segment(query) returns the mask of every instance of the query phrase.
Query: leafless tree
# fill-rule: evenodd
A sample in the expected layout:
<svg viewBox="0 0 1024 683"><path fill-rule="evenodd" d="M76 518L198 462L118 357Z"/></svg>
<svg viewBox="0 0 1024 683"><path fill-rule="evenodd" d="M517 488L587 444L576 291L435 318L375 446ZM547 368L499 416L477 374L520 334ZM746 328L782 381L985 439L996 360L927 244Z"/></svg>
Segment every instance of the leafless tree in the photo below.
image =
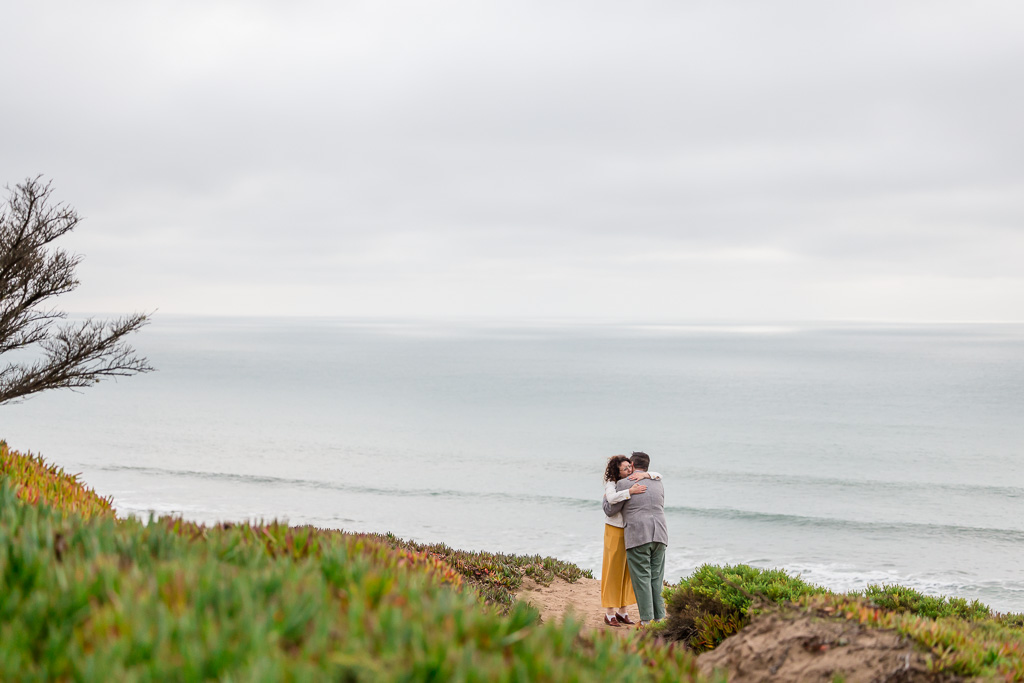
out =
<svg viewBox="0 0 1024 683"><path fill-rule="evenodd" d="M0 208L0 356L17 351L0 370L0 405L21 400L30 395L50 389L87 387L106 377L126 376L153 370L146 358L137 356L133 348L124 341L124 337L147 324L149 315L137 313L109 321L89 319L82 322L58 324L67 314L51 307L51 298L70 292L79 285L74 272L82 257L51 246L52 242L77 227L79 216L73 208L51 201L51 184L36 177L8 189L8 198Z"/></svg>

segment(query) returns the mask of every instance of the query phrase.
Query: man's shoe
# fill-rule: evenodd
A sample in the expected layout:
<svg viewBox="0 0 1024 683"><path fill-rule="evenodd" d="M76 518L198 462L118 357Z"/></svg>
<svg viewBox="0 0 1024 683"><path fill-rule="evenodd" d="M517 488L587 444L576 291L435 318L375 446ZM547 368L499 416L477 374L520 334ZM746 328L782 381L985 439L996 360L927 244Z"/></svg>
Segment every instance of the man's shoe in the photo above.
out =
<svg viewBox="0 0 1024 683"><path fill-rule="evenodd" d="M622 624L631 625L635 625L635 623L630 619L628 615L621 615L617 613L615 617L618 623Z"/></svg>
<svg viewBox="0 0 1024 683"><path fill-rule="evenodd" d="M617 619L610 617L606 614L604 617L605 624L608 626L617 628L621 627Z"/></svg>

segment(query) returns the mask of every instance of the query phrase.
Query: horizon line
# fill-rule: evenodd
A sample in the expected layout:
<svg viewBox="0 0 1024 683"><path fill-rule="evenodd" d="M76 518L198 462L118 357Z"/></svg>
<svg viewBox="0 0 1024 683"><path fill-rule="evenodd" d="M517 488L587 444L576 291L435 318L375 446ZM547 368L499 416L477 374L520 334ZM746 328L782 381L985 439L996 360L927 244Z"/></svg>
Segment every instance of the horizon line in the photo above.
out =
<svg viewBox="0 0 1024 683"><path fill-rule="evenodd" d="M934 325L1024 325L1024 319L1008 320L917 319L871 318L776 318L772 319L730 318L630 318L614 316L566 315L465 315L365 314L289 314L283 313L257 314L186 312L173 312L161 313L157 310L150 314L150 318L165 317L177 318L244 319L344 320L363 321L428 323L433 322L555 322L591 324L654 325L690 326L730 326L737 325L761 327L784 325L833 324ZM119 317L127 314L123 312L109 311L66 311L68 317Z"/></svg>

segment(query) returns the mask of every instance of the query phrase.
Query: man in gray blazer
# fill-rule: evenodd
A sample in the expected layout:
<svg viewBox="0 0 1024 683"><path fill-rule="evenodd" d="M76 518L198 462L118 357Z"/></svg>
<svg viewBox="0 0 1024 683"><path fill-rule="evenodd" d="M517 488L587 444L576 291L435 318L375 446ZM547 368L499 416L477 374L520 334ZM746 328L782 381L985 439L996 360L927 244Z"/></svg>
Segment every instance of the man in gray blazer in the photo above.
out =
<svg viewBox="0 0 1024 683"><path fill-rule="evenodd" d="M628 565L642 625L654 619L662 619L665 615L662 593L665 569L665 558L668 540L666 519L664 512L664 488L661 480L645 479L646 492L632 496L627 500L613 504L604 501L605 514L612 515L621 510L625 524L624 533ZM651 459L645 452L634 452L631 459L635 472L647 472ZM635 482L624 478L615 485L619 491L627 489Z"/></svg>

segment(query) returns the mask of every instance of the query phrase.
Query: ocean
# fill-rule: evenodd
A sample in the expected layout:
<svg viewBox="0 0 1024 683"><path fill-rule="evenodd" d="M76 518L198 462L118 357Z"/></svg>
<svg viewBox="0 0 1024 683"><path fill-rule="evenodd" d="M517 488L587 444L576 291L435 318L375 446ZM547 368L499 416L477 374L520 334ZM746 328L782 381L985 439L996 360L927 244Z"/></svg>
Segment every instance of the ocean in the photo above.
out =
<svg viewBox="0 0 1024 683"><path fill-rule="evenodd" d="M670 541L666 578L674 582L704 563L742 563L785 570L836 590L858 590L870 583L899 583L932 594L976 598L1002 612L1024 610L1024 324L867 325L863 324L695 325L530 321L511 323L312 319L194 318L160 315L132 341L159 371L74 392L53 391L1 409L0 435L12 448L41 454L110 496L121 515L174 514L201 521L262 519L395 535L462 548L556 556L600 572L603 531L601 474L608 456L643 449L664 478Z"/></svg>

